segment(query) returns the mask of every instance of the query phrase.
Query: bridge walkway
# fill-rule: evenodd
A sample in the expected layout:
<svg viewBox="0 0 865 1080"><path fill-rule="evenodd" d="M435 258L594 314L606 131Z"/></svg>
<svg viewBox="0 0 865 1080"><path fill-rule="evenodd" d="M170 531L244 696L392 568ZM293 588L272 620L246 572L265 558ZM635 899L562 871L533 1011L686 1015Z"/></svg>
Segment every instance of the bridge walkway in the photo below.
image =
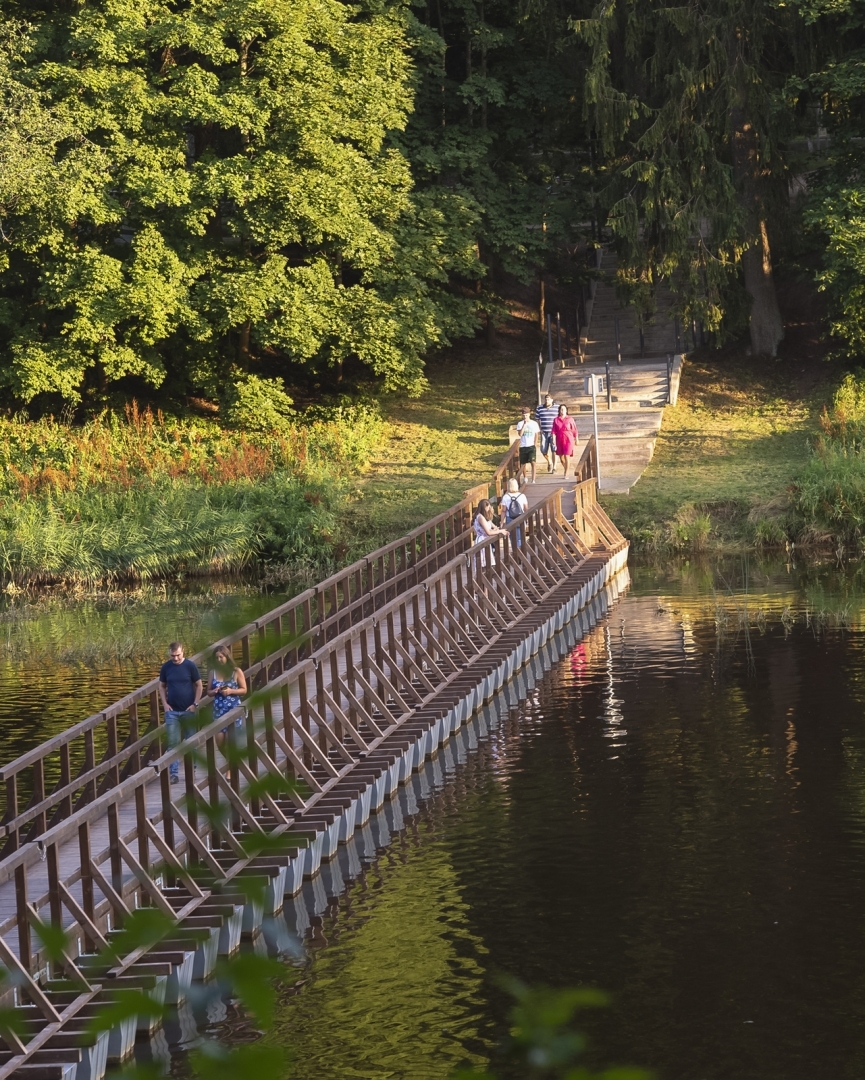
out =
<svg viewBox="0 0 865 1080"><path fill-rule="evenodd" d="M601 491L612 493L628 493L651 460L666 406L676 404L683 358L684 335L675 313L676 297L665 281L655 288L655 309L650 318L643 318L633 305L623 305L616 294L616 253L604 250L598 265L602 275L590 305L590 319L581 336L579 355L547 366L543 389L551 392L557 402L567 403L583 438L592 432L592 398L585 385L588 373L609 377L610 393L598 397L598 425Z"/></svg>
<svg viewBox="0 0 865 1080"><path fill-rule="evenodd" d="M174 751L166 751L155 682L145 686L0 769L6 800L0 835L0 962L12 976L0 1003L13 1009L19 1023L14 1030L0 1014L0 1080L13 1074L40 1080L99 1080L107 1061L128 1058L137 1032L146 1036L157 1021L146 1015L129 1018L98 1038L85 1037L90 1017L124 989L142 989L156 1000L181 1002L194 978L207 978L219 954L229 954L330 858L345 839L567 619L572 618L626 561L627 544L597 504L594 443L585 446L572 490L550 485L507 534L473 546L471 520L479 498L499 494L518 464L513 446L489 485L478 485L456 507L222 640L233 650L253 690L247 708L208 722ZM163 912L175 929L162 941L122 948L122 930L141 906ZM39 935L46 924L66 933L65 945L50 950ZM170 784L170 765L180 764L181 783ZM217 737L228 723L229 743L220 750Z"/></svg>

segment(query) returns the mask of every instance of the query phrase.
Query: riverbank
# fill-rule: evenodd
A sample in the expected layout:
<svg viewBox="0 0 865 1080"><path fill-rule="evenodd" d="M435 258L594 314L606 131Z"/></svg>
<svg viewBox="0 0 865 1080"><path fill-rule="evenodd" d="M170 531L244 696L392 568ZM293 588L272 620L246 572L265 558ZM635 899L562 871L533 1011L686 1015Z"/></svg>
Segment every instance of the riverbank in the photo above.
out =
<svg viewBox="0 0 865 1080"><path fill-rule="evenodd" d="M756 546L782 546L788 541L802 540L808 522L799 510L793 486L808 464L822 409L830 401L839 377L833 366L823 359L804 363L749 357L734 349L720 351L706 348L690 353L684 365L677 406L666 410L652 461L628 496L605 496L604 507L637 550L683 550L752 548Z"/></svg>
<svg viewBox="0 0 865 1080"><path fill-rule="evenodd" d="M107 413L75 426L49 418L33 421L17 417L0 419L0 569L8 587L58 582L146 580L178 575L234 572L259 559L298 568L331 565L345 557L348 545L341 522L350 479L363 467L385 429L376 407L352 405L290 419L282 429L242 432L221 427L213 418L168 417L132 406L121 416Z"/></svg>

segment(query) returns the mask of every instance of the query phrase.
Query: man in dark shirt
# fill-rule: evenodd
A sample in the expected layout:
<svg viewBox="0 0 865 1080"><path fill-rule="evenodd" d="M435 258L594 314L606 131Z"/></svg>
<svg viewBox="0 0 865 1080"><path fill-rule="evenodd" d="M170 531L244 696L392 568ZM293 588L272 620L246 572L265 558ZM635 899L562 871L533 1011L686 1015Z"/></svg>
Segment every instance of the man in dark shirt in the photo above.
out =
<svg viewBox="0 0 865 1080"><path fill-rule="evenodd" d="M169 749L174 747L195 730L195 713L203 691L203 683L197 667L191 660L185 659L183 645L179 642L172 642L169 646L169 660L161 666L159 680L159 691L162 702ZM172 784L179 782L179 761L170 764L170 779Z"/></svg>
<svg viewBox="0 0 865 1080"><path fill-rule="evenodd" d="M556 457L555 439L552 434L553 423L558 414L558 407L551 394L546 393L543 405L539 405L536 410L536 418L541 430L541 451L547 462L549 472L554 473Z"/></svg>

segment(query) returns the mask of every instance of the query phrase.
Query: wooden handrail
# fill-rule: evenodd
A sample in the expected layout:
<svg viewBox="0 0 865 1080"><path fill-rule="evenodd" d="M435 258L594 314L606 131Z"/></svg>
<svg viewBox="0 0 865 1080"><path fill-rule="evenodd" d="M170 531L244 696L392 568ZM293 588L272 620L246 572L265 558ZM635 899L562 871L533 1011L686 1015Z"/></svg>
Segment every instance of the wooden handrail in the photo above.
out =
<svg viewBox="0 0 865 1080"><path fill-rule="evenodd" d="M238 662L247 673L251 688L303 663L367 619L387 609L425 581L435 580L442 569L473 548L472 518L478 502L489 495L489 483L468 489L463 500L405 535L344 568L192 657L201 666L220 644L241 652ZM6 806L0 836L6 838L5 855L50 827L49 814L67 813L96 799L103 790L152 762L156 735L162 721L157 678L1 767L0 781L6 788ZM578 506L578 527L590 533L594 541L621 538L608 519L606 528L585 506ZM506 480L519 471L517 442L508 451L492 479L499 498ZM595 461L592 439L588 441L577 464L578 479L591 484ZM28 769L33 769L32 795L26 805L20 805L19 777ZM531 527L524 515L518 526L524 531Z"/></svg>

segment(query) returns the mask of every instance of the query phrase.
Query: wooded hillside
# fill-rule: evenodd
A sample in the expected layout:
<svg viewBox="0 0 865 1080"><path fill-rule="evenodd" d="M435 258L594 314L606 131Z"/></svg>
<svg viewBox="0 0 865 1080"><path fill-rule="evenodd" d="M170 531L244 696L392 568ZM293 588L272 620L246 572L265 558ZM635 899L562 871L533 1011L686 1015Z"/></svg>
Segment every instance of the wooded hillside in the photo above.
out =
<svg viewBox="0 0 865 1080"><path fill-rule="evenodd" d="M620 285L650 314L654 282L672 274L685 320L695 318L723 338L749 327L754 351L773 354L783 333L772 268L779 257L829 293L833 330L849 352L865 347L865 180L862 175L865 74L863 10L851 0L688 0L679 6L648 0L592 6L589 0L368 0L352 5L334 0L94 0L52 3L6 0L0 42L3 137L0 150L0 378L5 406L57 411L66 403L87 408L161 389L178 403L195 395L222 404L225 416L244 395L279 417L292 406L283 389L302 377L334 389L344 372L367 372L379 388L422 389L424 357L434 349L484 328L493 337L507 281L579 283L587 273L578 245L611 233L620 247Z"/></svg>

